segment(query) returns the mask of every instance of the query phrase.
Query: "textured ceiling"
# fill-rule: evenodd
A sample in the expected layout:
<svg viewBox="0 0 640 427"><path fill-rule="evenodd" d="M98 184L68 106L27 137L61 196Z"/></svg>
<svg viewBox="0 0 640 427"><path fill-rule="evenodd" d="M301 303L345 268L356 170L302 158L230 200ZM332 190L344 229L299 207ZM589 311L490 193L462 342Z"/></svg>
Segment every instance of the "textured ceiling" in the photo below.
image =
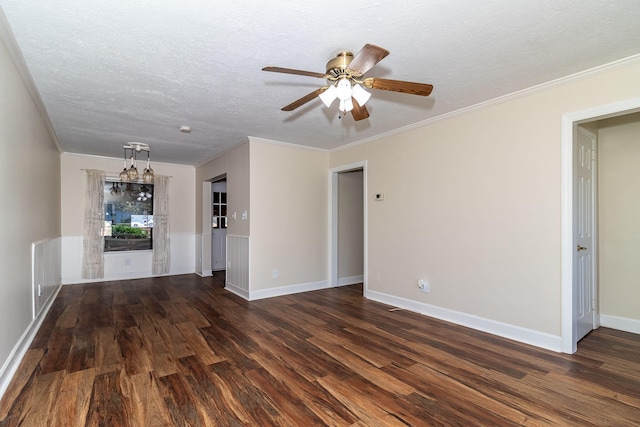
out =
<svg viewBox="0 0 640 427"><path fill-rule="evenodd" d="M149 143L155 161L197 165L251 136L328 149L375 136L443 114L597 66L640 53L640 8L637 0L447 0L355 0L337 3L289 0L263 1L239 0L234 1L184 0L179 2L79 0L0 0L0 4L45 106L64 152L120 157L123 143L134 141ZM263 66L272 65L324 73L326 62L344 47L355 52L368 42L388 49L392 53L365 75L434 84L432 96L423 97L376 90L367 104L371 118L357 122L349 115L340 119L335 103L329 110L317 99L290 113L279 109L324 84L323 79L262 72ZM191 126L192 134L179 133L180 125Z"/></svg>

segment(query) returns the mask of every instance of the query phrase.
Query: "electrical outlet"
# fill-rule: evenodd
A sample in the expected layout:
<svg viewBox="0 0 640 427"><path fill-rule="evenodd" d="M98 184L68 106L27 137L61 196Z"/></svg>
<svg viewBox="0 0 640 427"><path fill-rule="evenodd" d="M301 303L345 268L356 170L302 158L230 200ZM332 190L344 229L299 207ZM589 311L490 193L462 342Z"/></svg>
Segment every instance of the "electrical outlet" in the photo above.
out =
<svg viewBox="0 0 640 427"><path fill-rule="evenodd" d="M430 292L430 286L429 282L428 282L423 279L419 279L421 280L418 280L418 288L419 288L421 292L428 293Z"/></svg>
<svg viewBox="0 0 640 427"><path fill-rule="evenodd" d="M272 272L272 277L273 279L277 279L278 277L278 271L277 269L273 269Z"/></svg>

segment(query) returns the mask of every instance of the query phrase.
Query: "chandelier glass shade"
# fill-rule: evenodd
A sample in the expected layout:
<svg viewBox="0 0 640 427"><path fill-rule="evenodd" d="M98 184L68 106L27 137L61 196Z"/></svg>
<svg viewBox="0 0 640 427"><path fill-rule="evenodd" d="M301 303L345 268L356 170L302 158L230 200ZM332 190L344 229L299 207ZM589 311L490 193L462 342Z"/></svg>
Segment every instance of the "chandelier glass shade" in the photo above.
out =
<svg viewBox="0 0 640 427"><path fill-rule="evenodd" d="M127 165L126 152L127 150L125 146L124 151L124 166L123 170L119 175L120 181L123 182L127 182L129 181L128 174Z"/></svg>
<svg viewBox="0 0 640 427"><path fill-rule="evenodd" d="M130 181L132 181L137 180L139 175L138 172L136 165L136 161L133 155L131 158L131 165L128 171L128 177Z"/></svg>
<svg viewBox="0 0 640 427"><path fill-rule="evenodd" d="M110 190L110 194L116 196L120 195L121 193L121 189L118 183L113 182Z"/></svg>
<svg viewBox="0 0 640 427"><path fill-rule="evenodd" d="M144 183L149 184L153 183L154 179L154 172L150 165L149 152L147 152L147 162L146 167L144 170L142 177Z"/></svg>

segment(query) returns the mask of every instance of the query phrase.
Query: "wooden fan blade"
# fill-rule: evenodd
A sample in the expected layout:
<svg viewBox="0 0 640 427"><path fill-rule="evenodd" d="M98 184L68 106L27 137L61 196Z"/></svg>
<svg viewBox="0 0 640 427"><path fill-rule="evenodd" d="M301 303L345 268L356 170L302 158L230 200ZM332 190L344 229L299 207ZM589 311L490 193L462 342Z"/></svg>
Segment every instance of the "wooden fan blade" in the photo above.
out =
<svg viewBox="0 0 640 427"><path fill-rule="evenodd" d="M291 111L303 105L312 100L327 89L327 87L322 87L306 95L281 109L283 111Z"/></svg>
<svg viewBox="0 0 640 427"><path fill-rule="evenodd" d="M358 53L350 63L348 66L349 69L362 75L372 68L376 64L388 55L390 52L378 46L370 44L366 44Z"/></svg>
<svg viewBox="0 0 640 427"><path fill-rule="evenodd" d="M323 78L327 78L327 74L305 71L300 70L278 67L269 66L262 69L264 71L282 73L300 75L305 76Z"/></svg>
<svg viewBox="0 0 640 427"><path fill-rule="evenodd" d="M365 105L361 106L360 106L356 100L352 98L353 104L352 115L355 121L357 121L365 119L369 117L369 113Z"/></svg>
<svg viewBox="0 0 640 427"><path fill-rule="evenodd" d="M422 96L429 96L433 89L433 86L429 84L418 83L395 80L376 78L366 78L363 83L365 87L370 88L391 91Z"/></svg>

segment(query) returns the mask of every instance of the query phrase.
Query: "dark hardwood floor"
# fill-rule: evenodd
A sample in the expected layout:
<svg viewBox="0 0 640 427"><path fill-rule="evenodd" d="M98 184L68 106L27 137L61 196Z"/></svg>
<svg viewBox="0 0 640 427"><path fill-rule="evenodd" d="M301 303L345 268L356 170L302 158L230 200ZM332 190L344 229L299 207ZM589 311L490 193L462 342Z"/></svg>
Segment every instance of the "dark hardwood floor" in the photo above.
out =
<svg viewBox="0 0 640 427"><path fill-rule="evenodd" d="M509 426L513 425L620 426L640 425L640 336L603 328L593 332L580 343L576 355L558 354L365 300L359 285L248 302L224 290L222 274L207 279L189 275L63 287L0 404L0 426L304 426L321 425L344 426Z"/></svg>

